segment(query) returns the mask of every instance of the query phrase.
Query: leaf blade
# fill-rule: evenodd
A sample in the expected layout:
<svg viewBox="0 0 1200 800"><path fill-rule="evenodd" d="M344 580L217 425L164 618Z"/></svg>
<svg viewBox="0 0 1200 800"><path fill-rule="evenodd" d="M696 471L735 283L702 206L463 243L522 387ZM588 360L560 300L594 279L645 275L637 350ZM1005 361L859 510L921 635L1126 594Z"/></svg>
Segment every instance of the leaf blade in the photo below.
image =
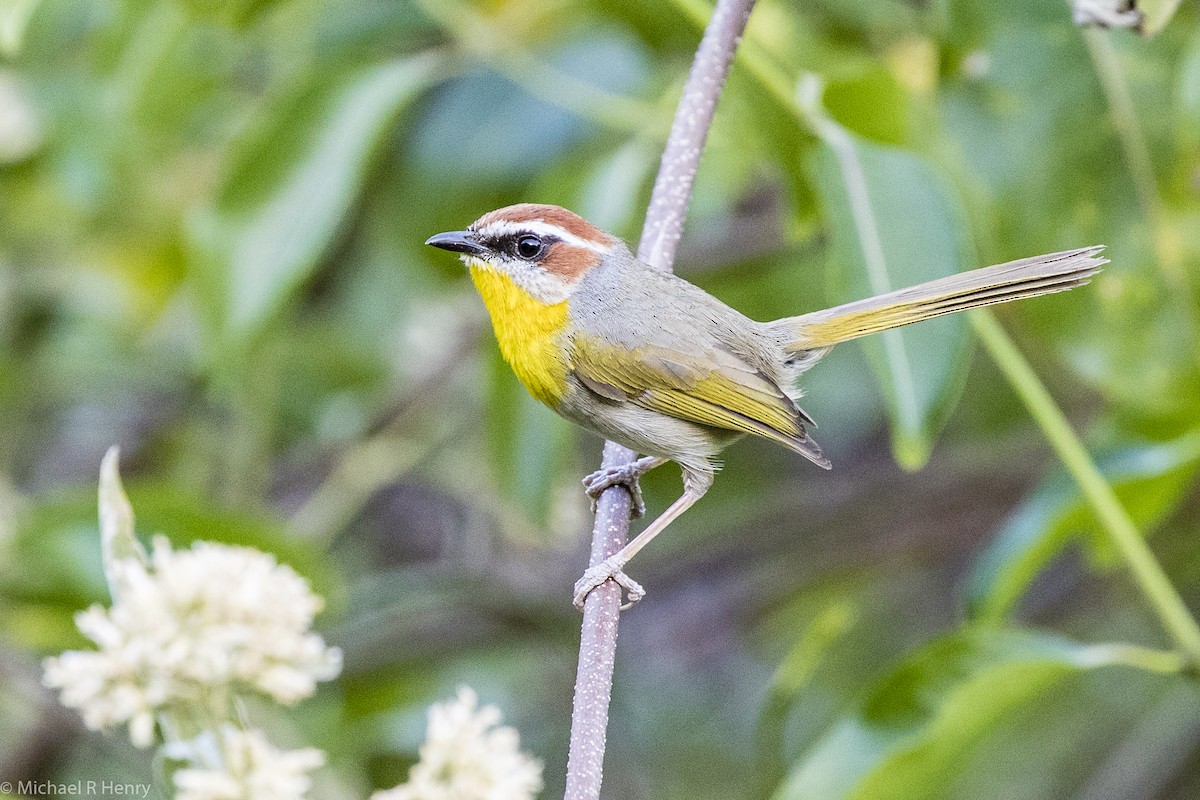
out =
<svg viewBox="0 0 1200 800"><path fill-rule="evenodd" d="M914 153L865 141L829 118L810 101L808 115L822 142L809 167L833 237L832 254L842 268L835 270L834 303L855 300L961 271L969 261L965 222L947 186L928 163ZM959 396L970 350L964 322L951 316L907 328L888 331L863 343L887 401L892 423L893 451L900 465L916 470L928 460L934 438ZM857 271L844 265L857 264Z"/></svg>
<svg viewBox="0 0 1200 800"><path fill-rule="evenodd" d="M189 260L216 335L223 344L242 344L254 336L281 307L289 295L315 270L360 193L374 155L396 114L433 81L442 60L424 55L357 73L334 91L323 114L290 108L256 137L244 142L234 156L234 167L217 198L188 219Z"/></svg>
<svg viewBox="0 0 1200 800"><path fill-rule="evenodd" d="M1061 469L1049 477L1012 513L977 561L968 579L968 612L976 621L999 622L1010 614L1034 578L1075 538L1090 531L1099 531L1099 522L1076 486ZM1170 442L1149 445L1129 444L1113 449L1099 465L1130 513L1139 530L1148 530L1178 504L1200 467L1200 436L1190 435ZM1101 559L1113 559L1109 539L1098 533L1089 538Z"/></svg>
<svg viewBox="0 0 1200 800"><path fill-rule="evenodd" d="M833 725L824 738L798 760L773 800L879 800L931 796L979 737L984 736L992 722L1070 676L1106 666L1127 666L1163 674L1176 674L1183 666L1179 656L1122 644L1083 645L1053 635L1022 629L976 628L943 636L920 650L874 686L861 704Z"/></svg>

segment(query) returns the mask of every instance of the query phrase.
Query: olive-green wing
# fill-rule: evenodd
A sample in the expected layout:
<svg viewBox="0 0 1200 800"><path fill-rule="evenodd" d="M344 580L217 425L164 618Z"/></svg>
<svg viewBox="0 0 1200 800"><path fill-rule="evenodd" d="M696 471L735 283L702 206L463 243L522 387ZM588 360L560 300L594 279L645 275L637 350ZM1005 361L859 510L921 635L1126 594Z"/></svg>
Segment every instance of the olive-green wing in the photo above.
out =
<svg viewBox="0 0 1200 800"><path fill-rule="evenodd" d="M681 352L657 345L620 350L601 340L578 337L573 343L570 357L572 371L582 384L596 394L615 402L629 402L666 415L713 427L752 434L773 440L799 453L827 469L830 465L808 433L804 425L813 423L776 383L731 351L720 346L711 347L699 354Z"/></svg>

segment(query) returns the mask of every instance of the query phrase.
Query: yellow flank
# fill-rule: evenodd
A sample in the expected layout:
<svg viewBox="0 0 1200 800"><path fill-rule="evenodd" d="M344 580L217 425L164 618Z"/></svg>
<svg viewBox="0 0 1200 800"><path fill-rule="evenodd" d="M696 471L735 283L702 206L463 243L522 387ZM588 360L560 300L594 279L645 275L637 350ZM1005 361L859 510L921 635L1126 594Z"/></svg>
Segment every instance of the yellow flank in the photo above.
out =
<svg viewBox="0 0 1200 800"><path fill-rule="evenodd" d="M538 301L517 285L505 273L471 264L470 273L490 315L502 355L532 396L551 407L556 407L566 389L567 365L557 339L567 324L568 309L566 301L549 305Z"/></svg>

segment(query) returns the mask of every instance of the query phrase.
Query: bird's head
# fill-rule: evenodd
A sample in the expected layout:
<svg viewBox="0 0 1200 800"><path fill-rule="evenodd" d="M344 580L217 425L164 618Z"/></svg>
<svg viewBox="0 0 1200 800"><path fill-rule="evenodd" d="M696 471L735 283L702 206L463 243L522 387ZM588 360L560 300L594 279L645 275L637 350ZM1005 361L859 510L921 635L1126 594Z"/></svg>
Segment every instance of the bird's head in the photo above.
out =
<svg viewBox="0 0 1200 800"><path fill-rule="evenodd" d="M581 279L621 245L619 240L570 211L554 205L518 204L505 207L485 214L464 230L438 234L429 238L426 244L460 254L466 264L474 269L496 272L506 276L533 299L548 305L557 304L569 298Z"/></svg>

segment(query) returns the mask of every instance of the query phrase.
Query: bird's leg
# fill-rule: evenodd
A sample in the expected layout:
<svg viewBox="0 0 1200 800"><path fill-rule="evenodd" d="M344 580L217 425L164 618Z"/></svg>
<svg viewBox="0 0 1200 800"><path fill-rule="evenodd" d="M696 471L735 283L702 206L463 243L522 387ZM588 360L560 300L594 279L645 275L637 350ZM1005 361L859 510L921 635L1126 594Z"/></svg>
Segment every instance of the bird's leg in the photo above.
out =
<svg viewBox="0 0 1200 800"><path fill-rule="evenodd" d="M615 485L625 485L633 498L630 515L633 520L645 515L645 506L638 479L647 472L666 463L668 459L648 456L616 467L597 470L583 478L586 494L591 498L593 514L595 512L598 499L602 492Z"/></svg>
<svg viewBox="0 0 1200 800"><path fill-rule="evenodd" d="M626 610L645 596L645 590L622 571L626 563L674 520L703 496L704 491L688 487L680 497L646 528L614 555L586 570L574 587L574 605L581 610L588 594L608 579L612 579L625 589L627 602L620 607Z"/></svg>

